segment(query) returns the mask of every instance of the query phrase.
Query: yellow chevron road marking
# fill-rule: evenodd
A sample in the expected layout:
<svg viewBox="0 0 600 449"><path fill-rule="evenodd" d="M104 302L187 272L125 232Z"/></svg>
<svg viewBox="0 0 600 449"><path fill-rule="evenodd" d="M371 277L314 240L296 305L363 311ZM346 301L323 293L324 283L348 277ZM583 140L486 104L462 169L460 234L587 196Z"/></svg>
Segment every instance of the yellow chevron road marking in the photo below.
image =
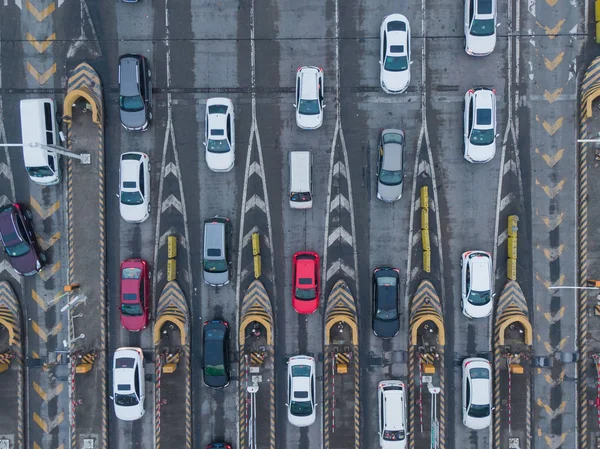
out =
<svg viewBox="0 0 600 449"><path fill-rule="evenodd" d="M55 11L55 6L54 1L47 7L40 11L28 0L26 0L26 4L27 10L39 21L37 22L41 22L47 17Z"/></svg>
<svg viewBox="0 0 600 449"><path fill-rule="evenodd" d="M547 320L549 323L554 324L563 318L566 308L566 306L562 306L556 314L552 315L552 314L548 312L544 313L544 316Z"/></svg>
<svg viewBox="0 0 600 449"><path fill-rule="evenodd" d="M560 149L552 156L548 154L541 153L541 151L537 148L536 147L535 151L537 154L541 154L542 157L549 167L554 167L562 158L564 154L565 149Z"/></svg>
<svg viewBox="0 0 600 449"><path fill-rule="evenodd" d="M52 33L46 40L41 42L36 40L33 35L28 32L26 36L27 41L40 53L44 53L56 38L56 34Z"/></svg>
<svg viewBox="0 0 600 449"><path fill-rule="evenodd" d="M542 282L544 286L548 289L552 287L558 286L562 286L563 285L566 278L565 274L561 275L559 279L553 284L549 281L542 279L542 277L536 271L536 276L535 276L538 281ZM538 309L539 311L539 307L538 305Z"/></svg>
<svg viewBox="0 0 600 449"><path fill-rule="evenodd" d="M543 408L544 408L545 412L549 415L550 419L553 419L564 412L567 402L563 401L560 406L556 409L552 409L549 405L545 404L540 398L538 398L537 403L537 405Z"/></svg>
<svg viewBox="0 0 600 449"><path fill-rule="evenodd" d="M544 378L553 388L561 383L562 383L565 377L565 372L561 372L558 379L554 380L550 374L546 374L545 373Z"/></svg>
<svg viewBox="0 0 600 449"><path fill-rule="evenodd" d="M550 39L554 39L556 36L560 31L565 21L563 17L554 28L549 28L551 27L544 26L538 22L536 22L538 26L545 30L546 34Z"/></svg>
<svg viewBox="0 0 600 449"><path fill-rule="evenodd" d="M558 97L562 92L564 88L560 88L551 93L547 90L545 90L544 95L545 99L550 103L552 104Z"/></svg>
<svg viewBox="0 0 600 449"><path fill-rule="evenodd" d="M40 358L39 354L35 351L32 351L32 357L35 359L40 359Z"/></svg>
<svg viewBox="0 0 600 449"><path fill-rule="evenodd" d="M564 249L565 245L566 244L561 244L559 247L555 248L549 248L551 249L541 247L541 245L537 245L536 248L538 249L542 249L543 252L545 256L548 260L552 262L558 259L561 255Z"/></svg>
<svg viewBox="0 0 600 449"><path fill-rule="evenodd" d="M53 329L48 332L44 331L37 323L35 320L31 320L32 330L45 342L49 341L48 340L49 336L53 336L58 334L61 331L63 327L62 323L58 323Z"/></svg>
<svg viewBox="0 0 600 449"><path fill-rule="evenodd" d="M536 121L541 122L544 128L549 135L552 136L562 127L563 121L563 117L559 117L552 125L546 121L542 121L536 114Z"/></svg>
<svg viewBox="0 0 600 449"><path fill-rule="evenodd" d="M46 433L48 433L57 426L61 424L64 419L64 413L62 413L49 423L46 423L35 411L33 415L34 422Z"/></svg>
<svg viewBox="0 0 600 449"><path fill-rule="evenodd" d="M554 348L552 346L549 342L544 342L544 346L546 350L549 354L553 354L559 351L563 351L562 350L570 337L566 337L562 339L561 340L558 345Z"/></svg>
<svg viewBox="0 0 600 449"><path fill-rule="evenodd" d="M43 251L45 251L51 247L59 240L61 235L59 230L53 236L48 239L46 239L42 236L40 234L36 233L36 237L39 244Z"/></svg>
<svg viewBox="0 0 600 449"><path fill-rule="evenodd" d="M48 70L41 74L36 70L30 62L27 62L27 69L30 74L37 80L40 85L44 85L50 78L52 76L53 76L57 69L56 62Z"/></svg>
<svg viewBox="0 0 600 449"><path fill-rule="evenodd" d="M546 2L549 6L553 7L557 2L559 0L546 0Z"/></svg>
<svg viewBox="0 0 600 449"><path fill-rule="evenodd" d="M32 289L32 298L45 313L48 309L48 306L45 300L39 296L39 295L36 291Z"/></svg>
<svg viewBox="0 0 600 449"><path fill-rule="evenodd" d="M551 449L558 449L564 442L568 434L569 433L565 432L560 435L550 435L552 436L545 435L544 438L546 443L550 448Z"/></svg>
<svg viewBox="0 0 600 449"><path fill-rule="evenodd" d="M34 389L42 399L45 403L58 395L62 392L64 388L64 384L60 383L55 389L52 389L47 393L40 385L33 381L33 387Z"/></svg>
<svg viewBox="0 0 600 449"><path fill-rule="evenodd" d="M561 52L560 54L556 56L553 60L549 60L548 58L544 57L544 61L546 68L550 71L552 71L561 64L565 52Z"/></svg>
<svg viewBox="0 0 600 449"><path fill-rule="evenodd" d="M60 202L58 201L53 204L47 209L40 205L36 199L32 196L30 196L30 205L42 219L46 219L55 213L60 207Z"/></svg>
<svg viewBox="0 0 600 449"><path fill-rule="evenodd" d="M549 229L552 231L562 223L564 216L564 212L559 213L561 214L554 214L550 217L542 216L542 220L547 227Z"/></svg>
<svg viewBox="0 0 600 449"><path fill-rule="evenodd" d="M536 179L536 185L540 186L542 189L546 194L546 195L552 199L554 199L562 189L563 188L565 183L566 183L566 179L562 179L556 186L552 187L550 187L546 185L542 185L539 181L540 180Z"/></svg>
<svg viewBox="0 0 600 449"><path fill-rule="evenodd" d="M44 281L48 281L52 276L58 272L61 266L61 265L60 261L52 265L45 268L38 273L38 274Z"/></svg>

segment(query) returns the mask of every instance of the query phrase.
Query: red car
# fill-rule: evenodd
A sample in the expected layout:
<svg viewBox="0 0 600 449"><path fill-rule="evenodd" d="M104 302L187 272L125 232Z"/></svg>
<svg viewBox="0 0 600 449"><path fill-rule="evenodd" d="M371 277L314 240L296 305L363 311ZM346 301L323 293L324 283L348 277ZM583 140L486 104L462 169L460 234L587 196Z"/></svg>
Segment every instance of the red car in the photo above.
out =
<svg viewBox="0 0 600 449"><path fill-rule="evenodd" d="M309 314L313 313L318 309L319 302L320 266L318 253L312 252L297 252L293 257L293 271L292 275L293 283L292 296L293 306L296 311L301 314Z"/></svg>
<svg viewBox="0 0 600 449"><path fill-rule="evenodd" d="M149 314L150 290L149 273L149 267L147 262L141 259L129 259L122 262L121 267L121 302L120 306L121 316L121 323L124 328L130 331L140 331L144 329L148 326L150 317Z"/></svg>

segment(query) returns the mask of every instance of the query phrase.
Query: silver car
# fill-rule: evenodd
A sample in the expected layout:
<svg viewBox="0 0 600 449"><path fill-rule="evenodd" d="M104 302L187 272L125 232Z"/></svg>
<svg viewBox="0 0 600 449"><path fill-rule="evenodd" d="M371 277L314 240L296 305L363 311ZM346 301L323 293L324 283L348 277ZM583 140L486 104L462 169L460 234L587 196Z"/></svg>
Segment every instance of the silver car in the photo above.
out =
<svg viewBox="0 0 600 449"><path fill-rule="evenodd" d="M144 56L132 54L126 54L119 57L119 70L118 74L119 88L119 95L120 117L122 125L126 129L132 131L143 131L147 130L152 116L150 109L151 103L151 85L150 83L151 73L148 67L147 59Z"/></svg>
<svg viewBox="0 0 600 449"><path fill-rule="evenodd" d="M216 216L204 221L204 227L203 270L204 282L212 286L223 286L229 283L230 279L230 275L229 271L231 263L229 253L230 252L229 243L231 236L231 223L229 219L222 217Z"/></svg>
<svg viewBox="0 0 600 449"><path fill-rule="evenodd" d="M404 165L404 157L405 135L404 131L400 129L385 129L381 131L378 151L377 166L377 198L385 202L393 202L398 200L402 197L403 189Z"/></svg>

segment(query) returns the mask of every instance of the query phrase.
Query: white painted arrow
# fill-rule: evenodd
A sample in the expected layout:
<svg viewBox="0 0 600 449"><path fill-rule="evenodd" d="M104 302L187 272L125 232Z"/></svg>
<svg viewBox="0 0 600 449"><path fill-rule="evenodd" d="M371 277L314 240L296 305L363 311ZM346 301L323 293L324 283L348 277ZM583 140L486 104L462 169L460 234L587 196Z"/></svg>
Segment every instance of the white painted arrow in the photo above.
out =
<svg viewBox="0 0 600 449"><path fill-rule="evenodd" d="M341 239L345 241L348 244L352 246L353 244L353 238L343 227L339 226L329 234L328 241L328 246L330 246L338 240Z"/></svg>
<svg viewBox="0 0 600 449"><path fill-rule="evenodd" d="M189 250L188 242L183 235L181 235L172 225L159 239L159 249L166 244L168 236L175 235L178 243L187 250Z"/></svg>
<svg viewBox="0 0 600 449"><path fill-rule="evenodd" d="M340 174L347 178L347 173L346 166L340 161L339 161L334 165L333 172L333 176Z"/></svg>
<svg viewBox="0 0 600 449"><path fill-rule="evenodd" d="M330 211L332 211L337 208L341 206L343 208L349 211L350 207L349 202L344 195L337 195L331 202L330 207Z"/></svg>
<svg viewBox="0 0 600 449"><path fill-rule="evenodd" d="M6 163L2 162L1 164L0 162L0 174L5 176L6 177L10 180L12 180L12 174L10 169Z"/></svg>
<svg viewBox="0 0 600 449"><path fill-rule="evenodd" d="M260 208L265 214L266 212L266 205L262 198L255 194L246 202L245 208L245 212L248 212L251 208L256 207Z"/></svg>
<svg viewBox="0 0 600 449"><path fill-rule="evenodd" d="M336 274L341 270L350 278L354 279L355 275L355 271L351 268L342 262L341 259L339 259L331 265L327 271L327 280L330 280L332 276Z"/></svg>
<svg viewBox="0 0 600 449"><path fill-rule="evenodd" d="M163 178L166 178L169 174L173 174L176 178L179 178L179 167L172 162L169 162L165 168Z"/></svg>
<svg viewBox="0 0 600 449"><path fill-rule="evenodd" d="M163 201L161 208L161 213L163 212L170 207L174 207L182 214L183 214L182 209L182 205L181 201L176 198L172 193L167 199Z"/></svg>
<svg viewBox="0 0 600 449"><path fill-rule="evenodd" d="M256 173L261 179L264 179L263 171L261 166L258 162L254 161L250 166L249 168L248 179L252 174Z"/></svg>
<svg viewBox="0 0 600 449"><path fill-rule="evenodd" d="M504 163L503 175L505 175L510 171L511 171L516 174L517 174L517 169L516 164L514 160L511 159Z"/></svg>
<svg viewBox="0 0 600 449"><path fill-rule="evenodd" d="M10 274L20 285L22 281L22 276L17 273L12 266L7 260L3 260L0 264L0 274L6 271L9 275Z"/></svg>
<svg viewBox="0 0 600 449"><path fill-rule="evenodd" d="M250 242L252 237L253 232L254 233L259 233L260 235L260 229L256 226L254 226L248 233L244 235L242 242L242 248L246 247ZM261 234L262 238L261 244L264 243L266 247L270 250L271 250L271 246L268 238L266 234Z"/></svg>
<svg viewBox="0 0 600 449"><path fill-rule="evenodd" d="M0 207L1 207L12 202L7 196L3 194L3 195L0 196Z"/></svg>

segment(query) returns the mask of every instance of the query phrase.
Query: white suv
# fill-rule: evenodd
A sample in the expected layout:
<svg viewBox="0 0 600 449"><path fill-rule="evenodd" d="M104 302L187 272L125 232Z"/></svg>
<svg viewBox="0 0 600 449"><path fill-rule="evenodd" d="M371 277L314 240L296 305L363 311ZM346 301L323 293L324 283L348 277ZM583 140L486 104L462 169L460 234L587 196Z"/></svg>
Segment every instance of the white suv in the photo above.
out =
<svg viewBox="0 0 600 449"><path fill-rule="evenodd" d="M462 408L463 424L467 427L474 430L486 429L491 423L491 414L492 410L491 406L492 394L491 367L490 362L482 358L468 358L463 361L462 368L463 375L462 380Z"/></svg>
<svg viewBox="0 0 600 449"><path fill-rule="evenodd" d="M323 122L323 108L325 107L324 98L324 87L323 80L324 76L323 69L312 66L304 66L297 69L296 86L296 93L294 106L296 109L296 120L298 127L309 130L319 128Z"/></svg>
<svg viewBox="0 0 600 449"><path fill-rule="evenodd" d="M290 357L288 361L288 399L286 404L288 407L288 419L291 424L298 427L305 427L314 423L316 418L316 392L315 369L315 359L308 356L299 355Z"/></svg>
<svg viewBox="0 0 600 449"><path fill-rule="evenodd" d="M464 158L471 163L483 163L488 162L493 159L496 149L496 97L495 90L485 89L471 89L465 94L464 111Z"/></svg>
<svg viewBox="0 0 600 449"><path fill-rule="evenodd" d="M470 318L482 318L488 316L492 311L493 307L492 278L493 274L492 265L492 258L490 253L483 251L467 251L461 255L461 308L464 315Z"/></svg>
<svg viewBox="0 0 600 449"><path fill-rule="evenodd" d="M407 440L406 423L406 391L404 383L398 380L386 380L379 383L377 391L378 399L379 418L378 425L379 443L382 449L405 449Z"/></svg>
<svg viewBox="0 0 600 449"><path fill-rule="evenodd" d="M145 412L144 404L145 394L145 376L143 352L140 348L128 347L123 347L115 350L113 361L113 396L114 408L117 418L124 421L133 421L141 418Z"/></svg>

